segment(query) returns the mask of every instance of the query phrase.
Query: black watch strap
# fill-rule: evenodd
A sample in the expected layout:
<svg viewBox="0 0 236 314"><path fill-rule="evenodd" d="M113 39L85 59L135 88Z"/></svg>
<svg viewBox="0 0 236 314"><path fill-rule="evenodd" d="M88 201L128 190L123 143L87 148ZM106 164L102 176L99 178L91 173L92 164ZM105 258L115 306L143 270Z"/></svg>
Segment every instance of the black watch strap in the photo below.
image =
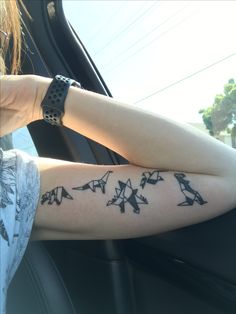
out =
<svg viewBox="0 0 236 314"><path fill-rule="evenodd" d="M61 75L56 75L52 82L51 83L43 100L41 104L43 113L43 117L45 121L53 125L62 126L62 118L64 114L64 106L65 100L69 90L70 86L75 86L81 88L80 84L74 80L65 77Z"/></svg>

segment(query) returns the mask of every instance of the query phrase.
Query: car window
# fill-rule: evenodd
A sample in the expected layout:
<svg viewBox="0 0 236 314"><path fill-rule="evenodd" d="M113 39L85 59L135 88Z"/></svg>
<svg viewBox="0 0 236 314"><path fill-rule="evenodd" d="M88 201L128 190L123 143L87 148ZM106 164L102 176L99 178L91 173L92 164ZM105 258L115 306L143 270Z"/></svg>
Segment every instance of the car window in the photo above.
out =
<svg viewBox="0 0 236 314"><path fill-rule="evenodd" d="M26 127L16 130L12 135L12 139L13 147L21 150L33 156L38 156L38 155L37 151L27 127Z"/></svg>
<svg viewBox="0 0 236 314"><path fill-rule="evenodd" d="M82 41L108 86L113 96L121 100L160 114L176 120L186 122L215 137L226 144L236 148L236 43L233 39L236 26L235 14L236 10L236 2L232 1L77 1L63 0L63 6L66 17Z"/></svg>

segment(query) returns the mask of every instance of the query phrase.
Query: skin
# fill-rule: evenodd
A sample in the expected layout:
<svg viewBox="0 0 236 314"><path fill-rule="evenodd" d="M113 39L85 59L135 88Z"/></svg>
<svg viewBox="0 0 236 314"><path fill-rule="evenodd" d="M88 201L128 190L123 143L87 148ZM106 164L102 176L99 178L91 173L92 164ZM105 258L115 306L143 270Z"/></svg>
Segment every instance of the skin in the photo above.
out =
<svg viewBox="0 0 236 314"><path fill-rule="evenodd" d="M36 159L41 178L41 193L31 239L113 239L151 235L207 220L222 214L234 208L236 204L236 154L235 150L191 127L117 101L111 98L73 87L71 87L65 102L65 114L63 118L64 125L104 145L122 155L130 161L130 165L114 166L99 166L41 158ZM43 117L40 106L52 79L29 75L23 76L5 76L0 79L1 96L0 105L1 119L0 136L4 135ZM146 182L144 186L140 185L144 173L150 173L159 171L162 180ZM109 170L110 174L105 185L105 192L100 188L101 179ZM184 182L189 192L182 193L178 179L182 176ZM203 201L197 202L194 196L198 195ZM87 186L83 189L76 188ZM189 198L187 202L186 194Z"/></svg>

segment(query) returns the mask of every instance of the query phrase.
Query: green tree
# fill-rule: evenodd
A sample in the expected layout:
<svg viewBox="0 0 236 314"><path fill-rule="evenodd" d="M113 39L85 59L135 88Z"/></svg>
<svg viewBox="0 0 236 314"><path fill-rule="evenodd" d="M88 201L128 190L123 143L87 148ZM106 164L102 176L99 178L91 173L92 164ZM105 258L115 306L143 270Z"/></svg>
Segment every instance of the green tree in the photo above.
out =
<svg viewBox="0 0 236 314"><path fill-rule="evenodd" d="M236 84L234 79L230 79L227 84L224 85L224 94L216 94L213 105L205 109L201 109L199 112L202 116L203 121L205 125L208 130L210 135L216 137L223 131L227 131L231 136L232 143L232 147L236 148Z"/></svg>

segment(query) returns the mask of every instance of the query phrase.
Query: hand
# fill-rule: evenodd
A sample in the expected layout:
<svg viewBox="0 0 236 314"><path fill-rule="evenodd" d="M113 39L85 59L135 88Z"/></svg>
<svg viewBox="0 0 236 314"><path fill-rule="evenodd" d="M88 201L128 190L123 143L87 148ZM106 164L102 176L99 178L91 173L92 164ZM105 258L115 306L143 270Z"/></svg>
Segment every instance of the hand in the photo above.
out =
<svg viewBox="0 0 236 314"><path fill-rule="evenodd" d="M39 83L36 75L5 75L0 77L0 136L3 136L12 132L17 129L25 126L32 122L37 120L41 118L41 112L40 105L38 102L38 91Z"/></svg>

